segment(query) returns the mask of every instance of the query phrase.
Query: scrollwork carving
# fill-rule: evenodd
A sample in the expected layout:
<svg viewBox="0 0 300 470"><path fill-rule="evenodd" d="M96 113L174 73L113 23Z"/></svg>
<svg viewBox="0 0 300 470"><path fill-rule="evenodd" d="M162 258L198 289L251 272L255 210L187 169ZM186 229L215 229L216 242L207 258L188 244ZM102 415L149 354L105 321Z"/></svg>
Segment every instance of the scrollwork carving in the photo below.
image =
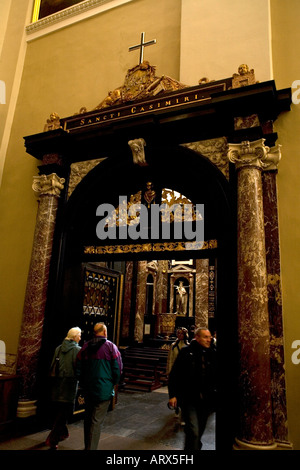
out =
<svg viewBox="0 0 300 470"><path fill-rule="evenodd" d="M32 188L38 197L46 195L59 197L61 192L64 188L65 179L59 177L54 173L48 175L43 174L39 176L35 176L33 180Z"/></svg>
<svg viewBox="0 0 300 470"><path fill-rule="evenodd" d="M240 143L236 144L228 144L228 157L229 161L235 164L237 169L250 166L260 168L262 169L267 159L268 153L270 149L264 145L265 139L261 139L253 142L248 141L244 141Z"/></svg>

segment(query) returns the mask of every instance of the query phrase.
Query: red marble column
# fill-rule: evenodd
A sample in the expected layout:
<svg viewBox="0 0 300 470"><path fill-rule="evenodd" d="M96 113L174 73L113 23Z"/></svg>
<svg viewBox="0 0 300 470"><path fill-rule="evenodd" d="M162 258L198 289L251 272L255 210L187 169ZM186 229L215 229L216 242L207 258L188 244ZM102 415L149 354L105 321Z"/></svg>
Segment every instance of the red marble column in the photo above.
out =
<svg viewBox="0 0 300 470"><path fill-rule="evenodd" d="M46 300L53 240L59 196L64 184L65 180L54 173L49 175L42 175L34 178L33 189L37 195L39 201L30 266L29 271L25 296L22 324L20 334L18 351L17 372L21 379L21 387L19 396L22 401L25 399L30 400L35 398L36 375L39 355L41 344Z"/></svg>
<svg viewBox="0 0 300 470"><path fill-rule="evenodd" d="M144 333L144 319L146 304L146 292L147 274L148 276L147 267L147 261L138 261L137 285L136 290L136 304L135 321L134 340L140 343L144 342L143 341Z"/></svg>
<svg viewBox="0 0 300 470"><path fill-rule="evenodd" d="M196 288L195 311L195 325L198 326L208 327L208 302L209 294L208 296L209 288L209 259L196 259Z"/></svg>
<svg viewBox="0 0 300 470"><path fill-rule="evenodd" d="M122 314L122 338L125 339L129 338L130 332L129 330L130 326L130 317L132 298L133 271L133 261L126 261L126 270L124 288L124 300Z"/></svg>
<svg viewBox="0 0 300 470"><path fill-rule="evenodd" d="M240 353L240 427L235 449L275 449L276 445L273 437L270 360L270 341L268 309L266 259L261 170L268 157L268 148L264 146L264 139L253 142L243 142L239 144L229 144L229 160L235 163L238 174L238 288L238 329Z"/></svg>
<svg viewBox="0 0 300 470"><path fill-rule="evenodd" d="M277 167L281 157L280 146L277 145L269 150L270 164L264 168L262 175L263 193L264 214L266 245L266 250L268 301L270 332L270 348L271 370L272 393L273 415L273 429L274 437L278 447L286 449L291 447L288 436L286 393L284 348L283 331L282 306L281 272L280 259L279 230L277 194Z"/></svg>

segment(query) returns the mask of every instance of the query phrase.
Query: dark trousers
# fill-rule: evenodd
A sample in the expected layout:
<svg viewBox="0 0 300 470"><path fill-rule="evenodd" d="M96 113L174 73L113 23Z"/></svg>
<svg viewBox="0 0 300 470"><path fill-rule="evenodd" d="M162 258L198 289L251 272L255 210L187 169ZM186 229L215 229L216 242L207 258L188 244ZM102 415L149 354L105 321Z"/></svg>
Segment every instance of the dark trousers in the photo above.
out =
<svg viewBox="0 0 300 470"><path fill-rule="evenodd" d="M53 412L54 418L53 422L52 429L47 439L47 440L51 446L55 446L62 440L66 439L69 434L67 426L67 422L72 413L73 409L73 403L55 402L53 404Z"/></svg>
<svg viewBox="0 0 300 470"><path fill-rule="evenodd" d="M96 403L85 396L85 406L84 429L84 436L85 450L97 450L104 421L110 404L110 400L104 401Z"/></svg>
<svg viewBox="0 0 300 470"><path fill-rule="evenodd" d="M182 407L182 412L183 418L185 422L185 449L183 450L190 451L201 450L202 446L201 438L204 432L209 414L209 408L204 400L200 400L196 403L185 403Z"/></svg>

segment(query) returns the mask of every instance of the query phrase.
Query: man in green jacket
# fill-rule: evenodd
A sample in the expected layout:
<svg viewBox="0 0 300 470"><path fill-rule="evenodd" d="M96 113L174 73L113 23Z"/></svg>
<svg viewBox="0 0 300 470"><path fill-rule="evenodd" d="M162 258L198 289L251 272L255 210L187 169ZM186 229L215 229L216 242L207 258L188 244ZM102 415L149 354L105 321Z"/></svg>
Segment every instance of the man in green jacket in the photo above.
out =
<svg viewBox="0 0 300 470"><path fill-rule="evenodd" d="M85 450L97 450L98 445L103 424L105 418L112 398L114 394L114 386L119 383L123 367L121 355L116 345L107 339L107 327L103 324L97 323L94 328L94 338L84 344L77 357L77 371L83 391L85 403L84 434Z"/></svg>

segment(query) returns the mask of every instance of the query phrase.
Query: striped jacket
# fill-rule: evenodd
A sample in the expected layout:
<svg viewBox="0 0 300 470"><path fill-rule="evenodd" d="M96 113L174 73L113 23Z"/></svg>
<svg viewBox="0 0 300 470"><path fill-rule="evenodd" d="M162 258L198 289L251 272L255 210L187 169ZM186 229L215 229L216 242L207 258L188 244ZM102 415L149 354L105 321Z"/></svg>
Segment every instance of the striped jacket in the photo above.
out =
<svg viewBox="0 0 300 470"><path fill-rule="evenodd" d="M116 345L102 336L97 336L85 343L79 352L77 359L77 371L83 391L84 395L96 403L110 399L114 394L114 386L119 383L123 367L121 355Z"/></svg>

